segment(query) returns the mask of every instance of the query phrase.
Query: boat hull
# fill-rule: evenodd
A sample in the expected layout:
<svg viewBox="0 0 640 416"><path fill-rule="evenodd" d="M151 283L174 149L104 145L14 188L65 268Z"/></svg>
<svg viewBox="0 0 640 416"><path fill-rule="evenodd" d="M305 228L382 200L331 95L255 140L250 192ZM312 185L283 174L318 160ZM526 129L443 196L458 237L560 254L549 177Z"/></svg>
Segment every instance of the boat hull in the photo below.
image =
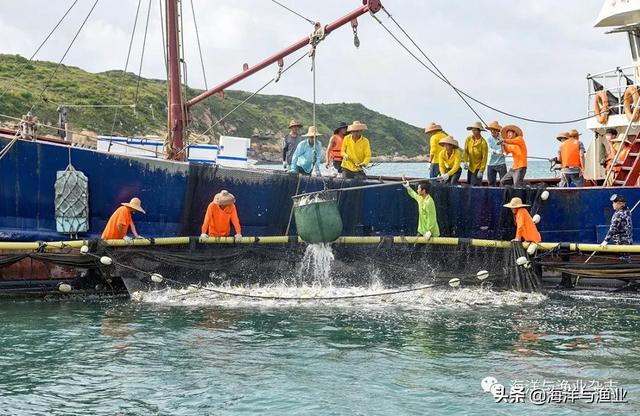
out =
<svg viewBox="0 0 640 416"><path fill-rule="evenodd" d="M301 177L277 171L232 169L204 164L186 163L111 154L46 142L18 140L0 162L0 241L42 241L63 240L69 237L56 231L54 199L54 184L57 172L65 169L70 162L89 179L89 231L76 237L84 239L98 238L111 213L123 202L135 196L140 197L148 214L133 217L138 230L144 237L157 237L200 234L200 225L207 206L215 193L225 188L236 196L243 235L284 235L289 228L289 235L296 235L294 220L290 223L293 195L330 188L340 188L363 184L355 181ZM567 241L585 243L601 241L605 235L612 212L609 196L614 193L623 194L631 204L640 199L640 188L548 188L550 196L545 202L539 198L545 185L539 184L517 189L442 185L434 183L430 191L436 203L441 234L446 236L495 240L510 240L514 233L514 226L511 212L501 206L515 196L520 196L533 205L531 209L542 216L542 222L538 226L544 241ZM345 235L366 236L415 235L417 220L416 204L399 185L341 193L339 204ZM69 272L32 266L25 274L0 268L0 281L21 279L42 280L69 278ZM10 140L0 137L0 145L5 146Z"/></svg>

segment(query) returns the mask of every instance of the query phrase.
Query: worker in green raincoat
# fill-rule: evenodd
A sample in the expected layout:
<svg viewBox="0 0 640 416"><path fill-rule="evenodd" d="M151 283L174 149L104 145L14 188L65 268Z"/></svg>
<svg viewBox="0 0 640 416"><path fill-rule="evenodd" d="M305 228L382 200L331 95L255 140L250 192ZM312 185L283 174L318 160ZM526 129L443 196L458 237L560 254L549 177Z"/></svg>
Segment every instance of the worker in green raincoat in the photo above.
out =
<svg viewBox="0 0 640 416"><path fill-rule="evenodd" d="M403 185L407 190L410 197L417 201L418 207L418 226L417 230L418 234L428 239L432 237L439 237L440 235L439 227L437 222L436 207L433 199L429 194L429 186L428 181L422 181L418 183L417 192L412 189L407 179L403 175Z"/></svg>

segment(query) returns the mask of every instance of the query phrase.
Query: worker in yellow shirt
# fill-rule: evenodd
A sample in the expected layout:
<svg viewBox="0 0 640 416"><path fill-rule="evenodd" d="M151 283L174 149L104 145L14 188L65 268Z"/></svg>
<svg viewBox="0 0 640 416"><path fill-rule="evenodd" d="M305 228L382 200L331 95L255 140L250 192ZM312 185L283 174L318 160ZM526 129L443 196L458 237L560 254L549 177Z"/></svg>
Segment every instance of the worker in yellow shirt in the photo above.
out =
<svg viewBox="0 0 640 416"><path fill-rule="evenodd" d="M487 143L480 133L485 130L480 122L475 122L466 128L473 133L466 138L462 160L464 169L467 169L467 183L473 186L481 186L483 177L488 161L488 147Z"/></svg>
<svg viewBox="0 0 640 416"><path fill-rule="evenodd" d="M457 185L462 172L461 167L462 152L459 148L458 142L452 136L448 136L438 142L443 148L439 155L439 165L440 175L436 178L442 182Z"/></svg>
<svg viewBox="0 0 640 416"><path fill-rule="evenodd" d="M347 179L353 179L358 178L362 179L367 178L364 171L371 159L371 150L369 140L361 134L367 129L367 125L359 121L355 121L347 128L348 135L344 137L341 153L342 157L342 161L341 165L343 169L342 176Z"/></svg>
<svg viewBox="0 0 640 416"><path fill-rule="evenodd" d="M433 122L425 127L425 134L427 135L427 139L430 145L429 150L428 162L430 163L430 177L435 178L440 174L439 169L439 163L438 159L442 148L439 144L439 141L447 137L447 133L445 133L440 125L434 122Z"/></svg>

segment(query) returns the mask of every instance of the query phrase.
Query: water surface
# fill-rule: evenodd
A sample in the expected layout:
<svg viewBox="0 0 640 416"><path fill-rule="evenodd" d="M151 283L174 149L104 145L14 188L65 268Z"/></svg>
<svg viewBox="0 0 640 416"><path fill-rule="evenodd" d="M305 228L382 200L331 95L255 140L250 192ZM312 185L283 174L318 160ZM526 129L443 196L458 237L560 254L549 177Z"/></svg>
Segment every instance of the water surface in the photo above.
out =
<svg viewBox="0 0 640 416"><path fill-rule="evenodd" d="M141 414L290 415L527 414L638 414L640 410L640 302L627 294L604 298L590 295L533 297L465 289L436 289L398 299L375 299L359 302L286 302L226 299L214 294L167 292L150 295L140 301L9 302L1 304L2 332L0 339L0 414ZM627 391L627 404L579 404L568 405L496 404L492 396L482 391L479 381L491 375L507 386L513 380L614 380Z"/></svg>

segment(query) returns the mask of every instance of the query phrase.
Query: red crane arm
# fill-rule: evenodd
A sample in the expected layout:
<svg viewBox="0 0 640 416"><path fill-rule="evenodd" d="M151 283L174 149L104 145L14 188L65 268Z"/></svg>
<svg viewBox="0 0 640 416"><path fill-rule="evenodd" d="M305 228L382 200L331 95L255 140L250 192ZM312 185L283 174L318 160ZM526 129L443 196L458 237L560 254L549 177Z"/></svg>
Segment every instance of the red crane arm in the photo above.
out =
<svg viewBox="0 0 640 416"><path fill-rule="evenodd" d="M189 108L215 94L223 91L229 87L261 70L309 44L309 37L305 37L289 47L251 67L247 68L237 75L230 79L206 91L186 102L186 107ZM362 0L363 5L357 9L335 21L325 26L324 32L326 36L336 29L350 22L354 21L358 17L368 12L376 13L383 8L380 0Z"/></svg>

